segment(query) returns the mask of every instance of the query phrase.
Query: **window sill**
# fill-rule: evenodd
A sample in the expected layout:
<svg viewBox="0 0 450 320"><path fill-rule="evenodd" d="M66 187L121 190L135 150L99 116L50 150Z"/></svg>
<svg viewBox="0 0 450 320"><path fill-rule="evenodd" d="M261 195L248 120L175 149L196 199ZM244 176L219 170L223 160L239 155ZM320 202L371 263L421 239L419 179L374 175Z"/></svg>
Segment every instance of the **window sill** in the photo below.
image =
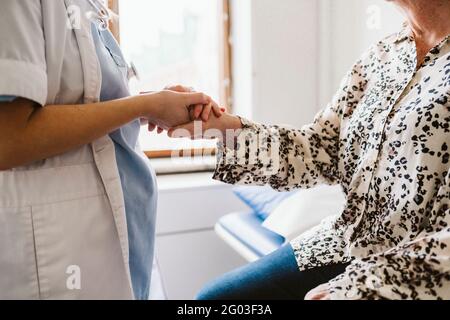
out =
<svg viewBox="0 0 450 320"><path fill-rule="evenodd" d="M158 176L158 188L159 192L177 192L187 190L198 189L196 190L205 189L218 188L229 187L229 186L221 182L212 179L212 172L199 172L195 173L171 174Z"/></svg>
<svg viewBox="0 0 450 320"><path fill-rule="evenodd" d="M150 163L158 176L163 175L181 174L199 172L210 172L214 171L216 164L216 156L209 156L207 157L203 157L193 158L189 157L181 158L170 158L150 159Z"/></svg>

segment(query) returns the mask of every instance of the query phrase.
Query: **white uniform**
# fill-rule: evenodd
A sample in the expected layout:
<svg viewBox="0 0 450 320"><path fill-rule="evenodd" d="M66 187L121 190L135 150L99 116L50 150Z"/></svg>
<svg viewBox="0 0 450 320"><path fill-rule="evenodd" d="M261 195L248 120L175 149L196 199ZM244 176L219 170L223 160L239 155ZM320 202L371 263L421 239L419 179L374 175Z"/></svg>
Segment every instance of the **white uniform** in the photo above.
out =
<svg viewBox="0 0 450 320"><path fill-rule="evenodd" d="M128 260L128 238L123 196L113 142L106 136L77 150L27 166L0 172L0 299L133 299ZM98 101L101 87L101 72L92 37L89 20L84 13L88 5L87 0L2 0L0 6L0 94L24 97L43 105L89 103ZM68 23L68 11L72 13L73 30Z"/></svg>

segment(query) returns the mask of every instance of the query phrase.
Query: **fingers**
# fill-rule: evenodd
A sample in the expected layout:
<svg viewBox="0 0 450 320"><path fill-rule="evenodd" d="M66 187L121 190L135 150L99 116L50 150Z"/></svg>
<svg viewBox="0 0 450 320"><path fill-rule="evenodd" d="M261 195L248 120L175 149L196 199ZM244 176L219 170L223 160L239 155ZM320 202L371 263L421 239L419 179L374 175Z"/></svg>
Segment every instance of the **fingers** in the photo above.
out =
<svg viewBox="0 0 450 320"><path fill-rule="evenodd" d="M211 103L211 98L208 96L202 93L183 93L185 101L185 105L187 106L196 105L207 105Z"/></svg>
<svg viewBox="0 0 450 320"><path fill-rule="evenodd" d="M186 87L181 85L177 85L173 86L169 86L164 89L174 91L181 93L195 93L195 92L194 88L190 87ZM193 108L193 112L191 107L191 114L190 112L191 118L192 120L196 120L199 119L202 114L203 109L203 105L201 104L196 104ZM209 112L206 117L209 118Z"/></svg>
<svg viewBox="0 0 450 320"><path fill-rule="evenodd" d="M152 123L149 123L148 126L148 131L151 132L152 132L156 129L156 125Z"/></svg>
<svg viewBox="0 0 450 320"><path fill-rule="evenodd" d="M143 126L148 126L149 122L147 118L141 118L139 119L140 121L140 125Z"/></svg>
<svg viewBox="0 0 450 320"><path fill-rule="evenodd" d="M218 118L220 118L226 110L225 108L220 107L216 104L214 104L213 107L213 111L214 115Z"/></svg>
<svg viewBox="0 0 450 320"><path fill-rule="evenodd" d="M164 129L155 125L156 124L150 123L148 125L148 130L149 132L153 132L156 128L157 132L157 134L160 134L164 132Z"/></svg>
<svg viewBox="0 0 450 320"><path fill-rule="evenodd" d="M202 93L195 92L194 88L190 87L186 87L181 85L176 85L174 86L168 86L164 89L167 90L174 91L180 93L185 93L186 102L193 110L193 114L190 115L195 120L200 118L204 121L208 121L210 117L212 111L216 117L220 118L227 109L219 107L217 103L208 96ZM192 103L192 101L196 101L196 103Z"/></svg>
<svg viewBox="0 0 450 320"><path fill-rule="evenodd" d="M203 110L201 116L202 120L206 122L209 120L210 114L213 107L211 103L203 107Z"/></svg>
<svg viewBox="0 0 450 320"><path fill-rule="evenodd" d="M222 117L223 113L226 112L226 108L220 107L215 103L211 103L211 104L206 106L202 105L197 105L192 108L191 111L190 116L191 114L191 120L200 120L200 116L203 121L208 121L211 115L211 111L218 118Z"/></svg>
<svg viewBox="0 0 450 320"><path fill-rule="evenodd" d="M222 117L223 113L227 110L225 108L221 108L216 102L212 101L210 105L205 106L201 106L202 110L200 111L196 110L197 112L201 112L201 117L204 122L208 121L211 115L211 111L212 111L214 115L218 118ZM198 119L200 115L200 113L198 113L194 114L197 115L196 119Z"/></svg>
<svg viewBox="0 0 450 320"><path fill-rule="evenodd" d="M198 120L202 114L203 110L203 105L199 104L200 105L196 105L193 110L193 120Z"/></svg>
<svg viewBox="0 0 450 320"><path fill-rule="evenodd" d="M168 90L178 92L182 92L180 93L187 92L193 92L194 90L194 89L190 87L186 87L181 85L172 85L174 86L169 86L165 87L165 90Z"/></svg>
<svg viewBox="0 0 450 320"><path fill-rule="evenodd" d="M189 117L191 121L199 120L198 119L198 117L195 117L195 113L194 115L195 111L194 108L190 108L189 111Z"/></svg>

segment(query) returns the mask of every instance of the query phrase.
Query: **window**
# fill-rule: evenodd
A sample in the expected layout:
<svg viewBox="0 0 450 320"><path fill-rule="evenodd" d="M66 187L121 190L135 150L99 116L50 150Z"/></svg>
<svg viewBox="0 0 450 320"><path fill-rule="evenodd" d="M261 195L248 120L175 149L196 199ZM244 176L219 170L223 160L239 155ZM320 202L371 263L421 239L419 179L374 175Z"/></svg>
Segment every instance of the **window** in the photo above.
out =
<svg viewBox="0 0 450 320"><path fill-rule="evenodd" d="M132 79L130 85L133 95L143 91L162 90L166 85L181 84L193 87L197 90L205 92L224 105L230 105L230 71L228 37L228 0L109 0L110 7L114 10L119 12L119 22L113 23L111 28L119 39L126 58L136 66L140 79ZM142 148L157 157L167 155L166 150L215 148L214 141L192 141L185 139L169 139L165 134L159 135L142 130L140 140Z"/></svg>

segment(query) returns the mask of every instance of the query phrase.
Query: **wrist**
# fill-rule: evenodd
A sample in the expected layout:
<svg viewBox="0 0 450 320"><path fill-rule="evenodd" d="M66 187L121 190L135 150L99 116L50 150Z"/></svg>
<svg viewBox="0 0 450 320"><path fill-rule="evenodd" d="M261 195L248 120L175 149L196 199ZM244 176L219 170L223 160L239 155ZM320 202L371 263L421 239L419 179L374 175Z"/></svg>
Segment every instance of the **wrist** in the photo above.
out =
<svg viewBox="0 0 450 320"><path fill-rule="evenodd" d="M235 130L242 130L243 128L243 124L241 118L238 116L233 116L232 127Z"/></svg>
<svg viewBox="0 0 450 320"><path fill-rule="evenodd" d="M160 92L153 92L139 95L135 97L135 99L132 103L137 112L139 117L144 117L150 120L158 119L160 112L162 104L162 98Z"/></svg>
<svg viewBox="0 0 450 320"><path fill-rule="evenodd" d="M239 117L235 115L225 114L222 116L228 118L222 123L226 123L225 128L222 129L222 138L220 142L226 147L234 150L237 142L237 139L241 132L243 128L243 125L240 117Z"/></svg>
<svg viewBox="0 0 450 320"><path fill-rule="evenodd" d="M224 133L228 130L237 131L242 129L243 127L240 117L239 117L235 115L227 114L223 114L225 115L221 116L225 118L223 122L225 125L223 129Z"/></svg>

